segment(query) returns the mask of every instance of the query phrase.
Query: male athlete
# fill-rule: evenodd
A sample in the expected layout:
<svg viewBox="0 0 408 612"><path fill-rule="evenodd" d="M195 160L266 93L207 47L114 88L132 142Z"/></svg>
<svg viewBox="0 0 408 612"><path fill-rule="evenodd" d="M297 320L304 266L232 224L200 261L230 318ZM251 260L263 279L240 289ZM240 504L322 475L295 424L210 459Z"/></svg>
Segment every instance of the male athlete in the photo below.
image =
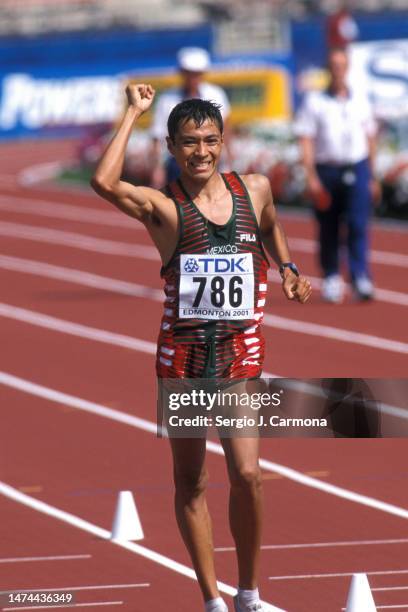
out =
<svg viewBox="0 0 408 612"><path fill-rule="evenodd" d="M311 293L310 283L298 273L296 266L291 262L285 235L277 219L268 180L262 175L239 176L235 173L222 175L216 170L223 144L223 121L217 105L200 99L186 100L177 105L169 115L167 145L180 167L180 179L160 191L123 182L121 176L127 143L137 119L151 107L155 92L150 85L138 84L127 87L128 106L122 122L100 161L92 181L94 190L125 213L144 223L161 256L166 298L157 351L157 376L162 379L215 378L230 381L255 378L261 375L264 352L264 342L260 330L266 293L268 262L264 248L278 265L283 279L282 288L288 299L305 303ZM222 438L231 487L229 511L230 525L236 546L239 574L239 589L234 601L235 612L264 611L258 592L258 572L261 530L262 496L260 469L258 463L258 437ZM206 502L205 438L172 438L171 443L174 466L176 516L181 533L190 555L204 599L206 612L227 612L227 607L217 588L214 565L211 523Z"/></svg>

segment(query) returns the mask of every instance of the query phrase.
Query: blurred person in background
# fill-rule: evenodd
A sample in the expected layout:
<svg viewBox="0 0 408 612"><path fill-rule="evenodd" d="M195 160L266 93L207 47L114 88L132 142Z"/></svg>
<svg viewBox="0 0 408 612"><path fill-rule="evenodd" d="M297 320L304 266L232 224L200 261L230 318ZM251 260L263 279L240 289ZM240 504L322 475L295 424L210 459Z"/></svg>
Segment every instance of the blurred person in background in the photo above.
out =
<svg viewBox="0 0 408 612"><path fill-rule="evenodd" d="M339 48L347 49L348 45L357 40L359 33L358 26L352 14L349 0L341 3L339 9L328 17L326 23L326 36L328 49Z"/></svg>
<svg viewBox="0 0 408 612"><path fill-rule="evenodd" d="M179 169L174 157L170 156L164 144L167 133L167 121L171 111L181 101L194 98L198 98L212 101L219 105L224 123L225 160L228 166L232 160L228 146L228 117L230 113L230 105L225 91L219 86L209 83L204 80L206 72L210 69L210 55L206 50L198 47L186 47L179 50L177 57L177 62L182 85L162 93L158 98L154 111L151 131L153 150L153 157L152 186L159 189L179 176Z"/></svg>
<svg viewBox="0 0 408 612"><path fill-rule="evenodd" d="M359 300L371 300L375 294L368 263L369 237L369 226L372 204L381 198L380 184L375 180L373 170L376 145L376 124L369 101L365 96L350 89L346 80L349 64L347 52L343 49L333 49L329 51L328 64L330 83L327 90L320 92L312 92L307 95L295 121L295 132L299 138L302 160L306 173L306 184L308 192L314 203L319 232L320 263L323 275L321 294L325 301L339 303L343 300L344 283L340 273L339 250L343 229L347 229L348 264L350 277L355 297Z"/></svg>

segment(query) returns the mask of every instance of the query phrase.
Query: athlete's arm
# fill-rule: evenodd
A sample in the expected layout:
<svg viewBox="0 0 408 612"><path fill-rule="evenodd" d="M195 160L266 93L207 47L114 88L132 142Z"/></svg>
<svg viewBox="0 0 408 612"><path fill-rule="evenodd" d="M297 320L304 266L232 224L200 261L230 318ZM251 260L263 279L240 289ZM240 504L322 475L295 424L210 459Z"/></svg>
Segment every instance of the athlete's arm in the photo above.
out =
<svg viewBox="0 0 408 612"><path fill-rule="evenodd" d="M277 217L276 209L274 205L269 180L263 175L255 174L243 177L251 196L257 217L263 244L266 250L279 267L282 263L290 262L291 258L285 233ZM311 293L311 286L309 281L302 276L298 276L289 268L285 268L283 272L283 277L282 288L285 294L288 299L294 299L302 303L306 302Z"/></svg>
<svg viewBox="0 0 408 612"><path fill-rule="evenodd" d="M128 107L117 131L103 155L97 167L91 182L93 189L99 194L127 214L145 223L151 221L154 214L155 204L164 197L161 193L148 187L136 186L121 180L127 145L135 123L140 116L149 109L154 99L155 91L150 85L138 84L140 85L131 84L126 89L128 101Z"/></svg>

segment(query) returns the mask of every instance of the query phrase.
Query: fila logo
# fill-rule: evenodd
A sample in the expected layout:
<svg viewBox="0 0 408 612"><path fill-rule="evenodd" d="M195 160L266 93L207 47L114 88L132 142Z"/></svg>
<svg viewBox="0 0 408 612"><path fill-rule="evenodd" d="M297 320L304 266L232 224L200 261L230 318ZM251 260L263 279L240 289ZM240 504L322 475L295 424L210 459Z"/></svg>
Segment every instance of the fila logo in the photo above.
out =
<svg viewBox="0 0 408 612"><path fill-rule="evenodd" d="M240 243L245 241L248 242L254 242L256 241L256 237L255 234L243 233L239 236Z"/></svg>

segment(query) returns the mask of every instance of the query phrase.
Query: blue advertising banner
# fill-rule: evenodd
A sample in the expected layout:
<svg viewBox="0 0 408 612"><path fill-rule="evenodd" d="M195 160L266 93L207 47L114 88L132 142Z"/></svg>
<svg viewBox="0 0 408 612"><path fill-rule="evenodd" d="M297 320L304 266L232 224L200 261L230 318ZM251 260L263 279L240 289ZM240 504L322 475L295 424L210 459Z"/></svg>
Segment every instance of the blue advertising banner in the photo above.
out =
<svg viewBox="0 0 408 612"><path fill-rule="evenodd" d="M0 40L0 139L43 135L57 128L69 128L116 120L123 104L123 84L129 75L174 67L177 52L180 47L191 45L211 49L212 31L208 25L197 28L162 31L147 31L123 30L111 32L93 32L22 38L16 37Z"/></svg>

